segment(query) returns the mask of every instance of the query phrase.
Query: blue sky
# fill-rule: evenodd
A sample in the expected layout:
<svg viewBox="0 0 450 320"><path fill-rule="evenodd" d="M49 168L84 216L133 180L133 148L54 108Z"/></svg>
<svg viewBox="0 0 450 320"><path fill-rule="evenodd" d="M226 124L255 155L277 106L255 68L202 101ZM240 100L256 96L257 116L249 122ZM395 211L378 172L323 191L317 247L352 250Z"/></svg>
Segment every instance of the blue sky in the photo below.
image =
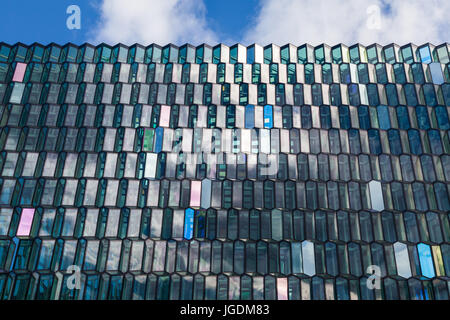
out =
<svg viewBox="0 0 450 320"><path fill-rule="evenodd" d="M11 43L22 42L26 44L37 42L45 44L53 42L60 43L72 42L80 44L90 40L100 18L100 10L101 0L2 0L2 9L0 13L0 41ZM207 22L215 32L219 35L220 39L234 39L251 23L252 15L258 6L259 0L229 0L225 1L213 0L205 0L205 4L207 12ZM82 15L81 19L82 25L81 30L70 30L66 28L66 20L69 15L66 12L67 6L75 4L80 7Z"/></svg>
<svg viewBox="0 0 450 320"><path fill-rule="evenodd" d="M22 42L28 44L35 42L39 42L45 44L52 42L62 43L71 42L79 43L85 41L86 36L86 32L94 26L99 16L99 12L90 4L92 0L45 0L41 1L29 0L2 0L2 9L0 12L0 40L9 43ZM66 12L67 7L72 4L78 4L82 10L82 30L68 30L66 27L66 20L68 16Z"/></svg>
<svg viewBox="0 0 450 320"><path fill-rule="evenodd" d="M131 44L138 42L147 45L154 42L164 45L171 42L179 45L189 42L195 45L205 42L213 45L219 42L231 45L237 42L247 45L255 42L264 45L271 43L282 45L286 43L301 44L306 42L316 45L322 43L333 45L340 42L350 45L357 42L367 45L376 42L383 45L393 42L404 44L411 42L418 44L428 42L439 44L450 40L450 20L447 15L450 10L450 1L446 0L344 0L157 0L2 0L0 15L0 41L13 44L19 41L28 44L39 42L45 44L53 42L62 44L69 42L80 44L87 42L95 44L102 42L113 44L120 42ZM81 8L81 30L69 30L66 26L66 8L74 3ZM375 21L376 28L369 27L368 21ZM368 10L370 6L378 7L380 11Z"/></svg>

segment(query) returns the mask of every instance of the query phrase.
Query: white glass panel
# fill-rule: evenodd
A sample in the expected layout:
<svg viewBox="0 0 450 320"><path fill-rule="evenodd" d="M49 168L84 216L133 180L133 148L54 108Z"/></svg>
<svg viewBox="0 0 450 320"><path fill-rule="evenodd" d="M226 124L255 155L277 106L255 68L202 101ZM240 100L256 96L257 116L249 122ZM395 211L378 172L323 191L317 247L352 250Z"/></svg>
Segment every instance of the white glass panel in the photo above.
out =
<svg viewBox="0 0 450 320"><path fill-rule="evenodd" d="M305 274L311 276L315 275L315 262L314 249L314 245L312 242L308 241L303 241L302 244L303 265L303 269Z"/></svg>
<svg viewBox="0 0 450 320"><path fill-rule="evenodd" d="M409 278L412 276L410 263L409 256L406 244L398 242L397 241L394 245L395 258L397 269L397 274L405 278Z"/></svg>
<svg viewBox="0 0 450 320"><path fill-rule="evenodd" d="M381 182L377 181L370 181L369 184L370 195L372 207L373 210L380 211L384 210L384 205Z"/></svg>

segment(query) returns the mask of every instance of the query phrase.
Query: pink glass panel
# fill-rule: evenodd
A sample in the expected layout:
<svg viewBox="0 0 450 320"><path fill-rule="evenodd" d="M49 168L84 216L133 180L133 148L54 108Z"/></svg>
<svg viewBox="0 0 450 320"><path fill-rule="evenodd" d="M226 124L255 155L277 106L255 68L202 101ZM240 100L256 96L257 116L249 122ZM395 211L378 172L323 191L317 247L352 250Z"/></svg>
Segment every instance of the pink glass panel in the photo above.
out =
<svg viewBox="0 0 450 320"><path fill-rule="evenodd" d="M191 198L190 205L194 207L199 207L200 205L201 186L201 181L192 181L191 186Z"/></svg>
<svg viewBox="0 0 450 320"><path fill-rule="evenodd" d="M287 291L287 278L277 278L277 290L278 300L288 300Z"/></svg>
<svg viewBox="0 0 450 320"><path fill-rule="evenodd" d="M25 72L27 65L28 64L21 63L17 63L14 74L13 79L12 81L17 82L22 82L24 77Z"/></svg>
<svg viewBox="0 0 450 320"><path fill-rule="evenodd" d="M34 216L35 209L31 208L26 208L22 210L22 212L21 216L17 233L17 236L29 236Z"/></svg>
<svg viewBox="0 0 450 320"><path fill-rule="evenodd" d="M171 109L170 106L164 105L161 106L160 124L161 127L168 127L169 125L170 113Z"/></svg>

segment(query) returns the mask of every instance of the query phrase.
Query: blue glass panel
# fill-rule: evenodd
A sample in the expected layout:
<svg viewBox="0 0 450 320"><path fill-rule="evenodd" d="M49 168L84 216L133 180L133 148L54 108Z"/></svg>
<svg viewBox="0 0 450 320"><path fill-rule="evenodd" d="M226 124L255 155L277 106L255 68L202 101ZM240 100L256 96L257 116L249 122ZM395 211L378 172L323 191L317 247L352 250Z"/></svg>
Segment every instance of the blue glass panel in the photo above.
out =
<svg viewBox="0 0 450 320"><path fill-rule="evenodd" d="M367 89L369 104L371 106L375 106L379 105L380 101L379 103L378 89L376 84L369 84L367 85Z"/></svg>
<svg viewBox="0 0 450 320"><path fill-rule="evenodd" d="M387 86L386 84L386 93L387 97L388 105L393 106L395 106L399 104L396 85L392 84L388 84Z"/></svg>
<svg viewBox="0 0 450 320"><path fill-rule="evenodd" d="M194 210L190 208L189 208L185 210L185 214L184 231L184 238L188 240L192 239L193 235L194 217Z"/></svg>
<svg viewBox="0 0 450 320"><path fill-rule="evenodd" d="M403 64L398 63L394 65L395 82L398 83L403 84L406 82L406 78Z"/></svg>
<svg viewBox="0 0 450 320"><path fill-rule="evenodd" d="M157 153L161 152L162 148L164 131L162 127L157 127L155 131L155 145L154 152Z"/></svg>
<svg viewBox="0 0 450 320"><path fill-rule="evenodd" d="M37 291L36 298L38 300L46 300L50 299L50 294L53 283L53 275L42 275L39 281L39 286Z"/></svg>
<svg viewBox="0 0 450 320"><path fill-rule="evenodd" d="M363 106L363 105L358 107L358 116L359 120L360 128L366 130L370 128L370 122L369 111L368 106Z"/></svg>
<svg viewBox="0 0 450 320"><path fill-rule="evenodd" d="M418 123L419 129L422 129L426 130L430 128L430 125L428 115L427 108L423 106L417 106L415 110L416 110L416 114Z"/></svg>
<svg viewBox="0 0 450 320"><path fill-rule="evenodd" d="M331 98L330 104L336 106L341 104L341 96L340 85L335 83L330 85L330 100Z"/></svg>
<svg viewBox="0 0 450 320"><path fill-rule="evenodd" d="M0 204L5 205L9 205L9 203L11 199L12 193L14 189L12 188L15 184L14 181L11 180L7 180L7 183L6 180L3 184L2 191L0 194Z"/></svg>
<svg viewBox="0 0 450 320"><path fill-rule="evenodd" d="M294 85L294 103L297 107L298 106L302 105L304 101L303 94L303 85L301 84L298 84ZM450 101L450 97L448 100ZM331 86L330 89L331 91ZM450 93L450 90L448 90L449 91Z"/></svg>
<svg viewBox="0 0 450 320"><path fill-rule="evenodd" d="M450 200L447 189L446 185L443 183L435 183L434 187L435 191L435 193L438 205L438 209L445 212L449 212L450 210Z"/></svg>
<svg viewBox="0 0 450 320"><path fill-rule="evenodd" d="M419 256L420 265L423 277L431 278L435 277L435 274L433 262L430 246L422 243L420 243L417 245Z"/></svg>
<svg viewBox="0 0 450 320"><path fill-rule="evenodd" d="M272 128L273 126L273 109L271 105L265 105L264 108L264 128Z"/></svg>
<svg viewBox="0 0 450 320"><path fill-rule="evenodd" d="M38 264L37 269L40 270L49 270L51 265L53 250L53 244L48 244L48 242L45 246L44 244L41 246L41 250Z"/></svg>
<svg viewBox="0 0 450 320"><path fill-rule="evenodd" d="M340 106L339 109L339 113L340 125L341 129L349 129L351 126L350 116L349 107L347 106Z"/></svg>
<svg viewBox="0 0 450 320"><path fill-rule="evenodd" d="M425 78L422 66L422 64L417 63L413 63L415 64L412 64L411 69L413 74L414 82L419 84L423 84L425 82Z"/></svg>
<svg viewBox="0 0 450 320"><path fill-rule="evenodd" d="M389 115L389 110L387 106L381 105L377 107L378 118L379 124L380 129L387 130L391 128L390 120Z"/></svg>
<svg viewBox="0 0 450 320"><path fill-rule="evenodd" d="M423 63L431 63L432 61L431 54L428 46L426 46L419 49L419 51L422 64Z"/></svg>
<svg viewBox="0 0 450 320"><path fill-rule="evenodd" d="M338 278L336 281L336 291L337 299L340 300L348 300L350 299L347 280L342 278Z"/></svg>
<svg viewBox="0 0 450 320"><path fill-rule="evenodd" d="M312 100L312 104L316 106L319 106L323 104L322 92L322 88L321 84L316 83L311 86Z"/></svg>
<svg viewBox="0 0 450 320"><path fill-rule="evenodd" d="M19 238L15 237L11 240L13 240L14 246L14 250L12 259L10 265L10 272L13 269L18 252L19 246L19 242L20 242Z"/></svg>
<svg viewBox="0 0 450 320"><path fill-rule="evenodd" d="M450 129L449 119L448 118L448 114L446 108L442 106L437 106L435 109L436 116L439 127L442 130L446 130Z"/></svg>
<svg viewBox="0 0 450 320"><path fill-rule="evenodd" d="M404 88L407 105L414 106L415 106L418 104L417 97L415 89L415 86L412 84L405 84Z"/></svg>
<svg viewBox="0 0 450 320"><path fill-rule="evenodd" d="M97 298L99 286L99 276L97 275L89 275L91 276L87 276L85 294L85 299L88 300L94 300Z"/></svg>
<svg viewBox="0 0 450 320"><path fill-rule="evenodd" d="M203 62L203 56L204 50L204 46L200 46L196 48L196 63L199 64Z"/></svg>
<svg viewBox="0 0 450 320"><path fill-rule="evenodd" d="M245 108L245 128L250 128L248 129L254 128L254 115L255 111L254 109L254 105L247 105Z"/></svg>
<svg viewBox="0 0 450 320"><path fill-rule="evenodd" d="M432 152L434 154L438 154L438 155L443 153L443 150L441 142L441 138L438 130L429 130L428 133L428 135Z"/></svg>
<svg viewBox="0 0 450 320"><path fill-rule="evenodd" d="M301 108L301 124L302 128L308 129L312 127L312 122L311 107L309 106L304 106L302 107Z"/></svg>
<svg viewBox="0 0 450 320"><path fill-rule="evenodd" d="M5 264L8 252L9 246L9 241L4 241L2 244L0 241L0 268L3 269L4 269Z"/></svg>
<svg viewBox="0 0 450 320"><path fill-rule="evenodd" d="M359 88L357 84L350 84L348 87L350 105L355 106L360 105Z"/></svg>
<svg viewBox="0 0 450 320"><path fill-rule="evenodd" d="M221 55L221 48L219 44L218 46L214 47L213 52L213 63L216 64L220 63Z"/></svg>
<svg viewBox="0 0 450 320"><path fill-rule="evenodd" d="M395 155L398 155L402 153L402 149L400 137L398 130L389 130L388 133L388 137L390 148L391 153Z"/></svg>
<svg viewBox="0 0 450 320"><path fill-rule="evenodd" d="M110 62L111 50L111 49L107 47L103 47L102 53L101 56L101 62L108 62L108 63Z"/></svg>
<svg viewBox="0 0 450 320"><path fill-rule="evenodd" d="M423 89L425 98L426 104L430 106L434 106L437 104L436 93L435 95L434 85L428 83L423 85Z"/></svg>
<svg viewBox="0 0 450 320"><path fill-rule="evenodd" d="M403 106L399 106L396 108L397 112L398 124L400 129L406 130L410 128L410 124L409 120L408 111L407 107Z"/></svg>
<svg viewBox="0 0 450 320"><path fill-rule="evenodd" d="M119 300L121 299L122 283L122 276L112 276L109 288L109 300Z"/></svg>
<svg viewBox="0 0 450 320"><path fill-rule="evenodd" d="M272 47L273 46L269 45L264 48L264 63L266 64L270 64L272 61Z"/></svg>
<svg viewBox="0 0 450 320"><path fill-rule="evenodd" d="M441 86L442 90L442 92L445 103L446 106L450 106L450 84L448 83L446 83ZM450 68L450 67L448 68L449 70Z"/></svg>
<svg viewBox="0 0 450 320"><path fill-rule="evenodd" d="M386 84L388 79L387 76L385 65L382 63L378 63L376 66L376 74L378 82L382 84Z"/></svg>
<svg viewBox="0 0 450 320"><path fill-rule="evenodd" d="M440 63L431 63L429 66L430 71L433 83L439 85L444 83L444 79Z"/></svg>
<svg viewBox="0 0 450 320"><path fill-rule="evenodd" d="M196 237L201 238L205 238L206 224L205 214L201 214L201 211L197 210L195 214L196 224Z"/></svg>
<svg viewBox="0 0 450 320"><path fill-rule="evenodd" d="M147 277L144 275L139 275L141 276L136 276L134 280L133 291L133 299L138 300L143 300L145 297L145 290Z"/></svg>
<svg viewBox="0 0 450 320"><path fill-rule="evenodd" d="M361 148L360 141L359 130L357 129L349 129L348 133L350 146L350 152L354 154L358 154L361 153Z"/></svg>
<svg viewBox="0 0 450 320"><path fill-rule="evenodd" d="M305 73L305 83L309 84L313 84L314 82L314 65L312 64L306 64L304 69Z"/></svg>
<svg viewBox="0 0 450 320"><path fill-rule="evenodd" d="M230 48L230 63L233 64L237 63L238 61L238 46L236 45Z"/></svg>
<svg viewBox="0 0 450 320"><path fill-rule="evenodd" d="M341 83L349 84L351 81L350 71L349 64L341 64L340 67L340 77Z"/></svg>
<svg viewBox="0 0 450 320"><path fill-rule="evenodd" d="M382 152L380 139L379 132L379 131L375 129L372 129L368 130L368 136L369 140L370 152L373 154L379 154Z"/></svg>
<svg viewBox="0 0 450 320"><path fill-rule="evenodd" d="M247 64L253 64L255 61L255 47L253 46L248 48L247 49Z"/></svg>
<svg viewBox="0 0 450 320"><path fill-rule="evenodd" d="M5 62L7 62L10 54L11 49L3 45L0 48L0 61Z"/></svg>
<svg viewBox="0 0 450 320"><path fill-rule="evenodd" d="M408 136L410 144L411 153L416 154L421 154L422 152L422 147L421 143L420 134L418 130L408 130Z"/></svg>
<svg viewBox="0 0 450 320"><path fill-rule="evenodd" d="M324 106L320 106L320 116L321 126L323 129L327 129L331 128L331 116L330 107L328 106L322 105Z"/></svg>

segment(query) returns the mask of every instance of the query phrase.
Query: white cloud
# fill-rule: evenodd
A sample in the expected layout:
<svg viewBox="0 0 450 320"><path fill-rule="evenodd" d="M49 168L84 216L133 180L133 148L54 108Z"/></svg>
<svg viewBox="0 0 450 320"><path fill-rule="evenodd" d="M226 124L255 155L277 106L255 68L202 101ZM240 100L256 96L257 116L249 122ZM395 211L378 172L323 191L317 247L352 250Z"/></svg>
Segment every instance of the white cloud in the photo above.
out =
<svg viewBox="0 0 450 320"><path fill-rule="evenodd" d="M206 19L206 9L202 0L103 0L100 6L101 17L97 29L93 35L91 41L97 43L103 42L111 44L122 43L129 45L136 43L147 45L153 43L157 43L161 45L172 43L179 45L188 42L195 45L203 43L216 43L217 41L215 33L209 29Z"/></svg>
<svg viewBox="0 0 450 320"><path fill-rule="evenodd" d="M448 16L450 9L450 0L373 0L369 1L349 0L261 0L261 10L253 22L254 26L247 29L243 38L243 44L257 43L264 45L271 43L281 44L290 43L296 44L309 43L313 45L324 43L332 45L342 43L350 45L358 42L366 45L377 42L383 45L394 42L401 45L411 42L421 44L428 42L438 44L449 41L450 20ZM380 8L380 29L369 29L367 23L368 19L375 16L367 14L367 8L374 4Z"/></svg>

